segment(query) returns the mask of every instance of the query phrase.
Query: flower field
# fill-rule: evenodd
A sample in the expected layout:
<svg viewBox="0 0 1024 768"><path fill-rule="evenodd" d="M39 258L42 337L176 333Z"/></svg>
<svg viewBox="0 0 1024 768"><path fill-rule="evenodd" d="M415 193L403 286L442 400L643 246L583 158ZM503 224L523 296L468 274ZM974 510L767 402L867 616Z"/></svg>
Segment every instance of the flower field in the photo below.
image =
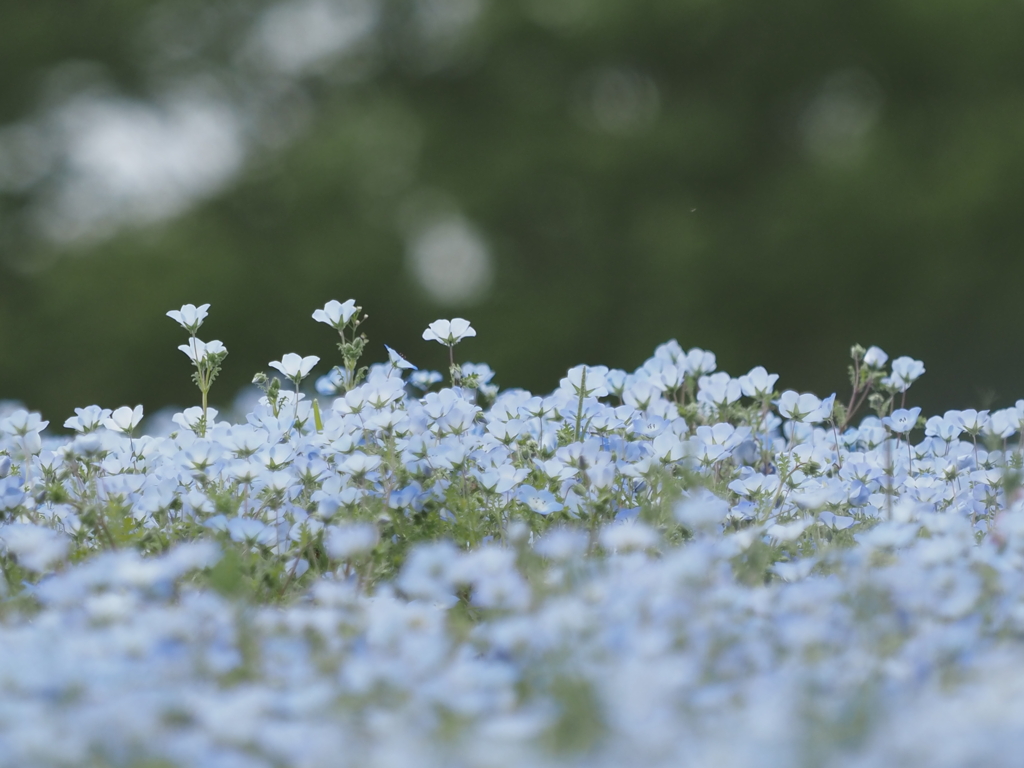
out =
<svg viewBox="0 0 1024 768"><path fill-rule="evenodd" d="M477 333L463 318L433 322L422 338L448 348L449 371L424 371L389 348L387 362L364 366L363 310L350 301L329 303L312 317L338 334L339 364L289 352L254 379L264 395L240 424L220 419L207 400L229 348L197 336L210 307L188 305L167 314L182 327L201 403L177 414L170 434L140 435L143 407L79 408L56 437L40 415L8 407L0 420L0 766L418 767L635 766L1017 766L1024 751L1024 503L1020 487L1023 403L998 411L955 410L926 419L909 403L924 364L871 347L852 349L848 396L823 398L780 388L776 376L759 367L737 377L718 371L713 353L667 342L634 373L593 365L573 367L549 395L499 389L489 366L462 362L462 344Z"/></svg>

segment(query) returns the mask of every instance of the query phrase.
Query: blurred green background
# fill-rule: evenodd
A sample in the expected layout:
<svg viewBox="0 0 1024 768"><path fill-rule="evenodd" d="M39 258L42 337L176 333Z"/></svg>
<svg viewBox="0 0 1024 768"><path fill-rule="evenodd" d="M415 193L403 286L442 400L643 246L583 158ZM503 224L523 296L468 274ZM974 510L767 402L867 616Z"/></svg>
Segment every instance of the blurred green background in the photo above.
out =
<svg viewBox="0 0 1024 768"><path fill-rule="evenodd" d="M192 405L197 401L180 329L163 313L186 302L213 304L200 338L222 340L231 352L211 400L225 404L267 363L290 351L321 355L320 375L338 360L331 331L309 318L326 300L356 298L368 314L369 361L384 360L386 342L423 367L444 368L444 349L419 339L425 325L438 317L467 316L479 334L458 348L461 359L491 363L500 384L549 391L568 367L584 361L634 369L668 338L717 352L720 368L738 376L759 363L781 374L780 387L845 395L847 350L856 342L923 359L928 371L909 398L927 409L1008 404L1023 396L1024 243L1024 4L1018 0L839 0L835 2L726 0L297 0L283 1L4 0L0 19L0 398L17 398L57 422L86 404Z"/></svg>

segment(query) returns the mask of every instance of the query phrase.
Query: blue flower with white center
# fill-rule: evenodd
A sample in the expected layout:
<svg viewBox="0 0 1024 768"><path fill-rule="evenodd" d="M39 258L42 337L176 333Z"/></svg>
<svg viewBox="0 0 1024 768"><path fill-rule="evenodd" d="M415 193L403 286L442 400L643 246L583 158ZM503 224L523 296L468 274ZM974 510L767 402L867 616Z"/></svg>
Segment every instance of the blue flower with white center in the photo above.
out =
<svg viewBox="0 0 1024 768"><path fill-rule="evenodd" d="M320 358L316 356L307 356L303 357L295 353L286 353L280 361L273 361L269 363L270 367L275 368L283 374L297 386L310 372L315 365L319 362Z"/></svg>
<svg viewBox="0 0 1024 768"><path fill-rule="evenodd" d="M716 357L714 353L698 348L692 348L686 355L685 361L688 372L693 376L698 378L701 376L714 372L717 366Z"/></svg>
<svg viewBox="0 0 1024 768"><path fill-rule="evenodd" d="M1015 408L1006 408L997 411L991 414L989 423L986 428L986 432L1002 439L1007 439L1018 431L1021 426L1021 413Z"/></svg>
<svg viewBox="0 0 1024 768"><path fill-rule="evenodd" d="M906 434L916 427L918 418L921 412L921 407L916 407L909 409L897 409L889 416L883 418L882 423L892 431L899 434Z"/></svg>
<svg viewBox="0 0 1024 768"><path fill-rule="evenodd" d="M476 336L476 331L472 327L469 321L462 318L455 318L451 320L440 319L431 323L421 336L425 340L433 340L446 346L451 347L458 343L465 338Z"/></svg>
<svg viewBox="0 0 1024 768"><path fill-rule="evenodd" d="M561 389L575 396L600 398L609 394L605 382L605 375L608 369L604 366L591 366L581 365L570 369L565 377L561 379L560 384Z"/></svg>
<svg viewBox="0 0 1024 768"><path fill-rule="evenodd" d="M884 366L888 359L888 355L880 348L876 346L871 346L865 353L863 359L864 364L870 368L875 369L880 369Z"/></svg>
<svg viewBox="0 0 1024 768"><path fill-rule="evenodd" d="M186 330L193 334L195 334L207 316L210 305L208 303L197 307L191 304L185 304L178 310L167 311L166 315L180 324Z"/></svg>
<svg viewBox="0 0 1024 768"><path fill-rule="evenodd" d="M989 410L978 411L974 409L966 409L959 412L959 420L964 430L970 435L975 436L981 432L987 425L989 421Z"/></svg>
<svg viewBox="0 0 1024 768"><path fill-rule="evenodd" d="M815 395L807 393L802 394L789 390L782 394L776 403L780 413L783 417L807 424L819 423L831 417L835 398L835 393L821 401Z"/></svg>
<svg viewBox="0 0 1024 768"><path fill-rule="evenodd" d="M760 399L769 396L773 391L775 384L779 378L778 374L769 374L763 366L757 366L744 375L740 376L738 380L742 394L751 397Z"/></svg>
<svg viewBox="0 0 1024 768"><path fill-rule="evenodd" d="M387 345L385 345L389 358L389 362L393 369L400 370L410 370L414 371L418 370L417 366L408 361L405 357Z"/></svg>
<svg viewBox="0 0 1024 768"><path fill-rule="evenodd" d="M121 407L113 411L109 417L104 420L104 426L113 431L125 433L130 435L139 424L143 417L143 405L138 405L133 408L126 406Z"/></svg>
<svg viewBox="0 0 1024 768"><path fill-rule="evenodd" d="M731 378L725 371L700 377L698 381L699 390L697 396L698 402L706 403L720 408L739 399L742 393L740 381Z"/></svg>
<svg viewBox="0 0 1024 768"><path fill-rule="evenodd" d="M322 309L318 309L313 312L312 318L317 321L328 325L338 330L345 328L352 316L359 312L360 308L356 306L354 300L350 299L343 303L333 300L329 301Z"/></svg>
<svg viewBox="0 0 1024 768"><path fill-rule="evenodd" d="M914 381L926 372L922 362L906 356L902 356L892 361L892 375L883 379L883 384L893 387L897 391L903 393L907 391Z"/></svg>
<svg viewBox="0 0 1024 768"><path fill-rule="evenodd" d="M522 486L518 493L519 500L537 514L546 515L562 510L563 506L554 495L549 491L535 488L531 486Z"/></svg>

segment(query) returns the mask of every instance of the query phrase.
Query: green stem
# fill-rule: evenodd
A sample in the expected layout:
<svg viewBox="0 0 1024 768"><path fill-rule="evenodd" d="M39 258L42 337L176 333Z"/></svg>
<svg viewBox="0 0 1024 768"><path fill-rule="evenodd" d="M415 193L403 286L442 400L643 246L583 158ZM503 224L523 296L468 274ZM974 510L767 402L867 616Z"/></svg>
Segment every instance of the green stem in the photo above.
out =
<svg viewBox="0 0 1024 768"><path fill-rule="evenodd" d="M583 409L584 401L586 390L586 367L582 368L581 381L579 391L579 396L574 441L579 442L581 438L581 432Z"/></svg>

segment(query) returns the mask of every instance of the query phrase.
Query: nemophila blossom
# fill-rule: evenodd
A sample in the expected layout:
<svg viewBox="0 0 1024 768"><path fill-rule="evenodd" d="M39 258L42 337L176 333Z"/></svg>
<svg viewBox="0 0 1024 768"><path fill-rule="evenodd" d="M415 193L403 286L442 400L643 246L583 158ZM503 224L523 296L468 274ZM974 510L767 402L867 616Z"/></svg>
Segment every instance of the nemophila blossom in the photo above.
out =
<svg viewBox="0 0 1024 768"><path fill-rule="evenodd" d="M316 356L307 356L303 357L295 353L286 353L280 361L273 361L269 363L270 367L275 368L283 374L290 380L297 385L302 379L306 378L315 365L319 362L320 358Z"/></svg>
<svg viewBox="0 0 1024 768"><path fill-rule="evenodd" d="M202 406L194 406L172 416L172 422L184 429L195 431L204 421L207 428L212 426L218 414L217 409L211 408L207 408L205 414Z"/></svg>
<svg viewBox="0 0 1024 768"><path fill-rule="evenodd" d="M397 352L389 346L385 345L389 358L390 365L395 369L402 370L410 370L414 371L418 370L417 366L408 361L404 356Z"/></svg>
<svg viewBox="0 0 1024 768"><path fill-rule="evenodd" d="M1004 439L1008 438L1015 434L1021 427L1021 413L1015 408L1005 408L991 413L989 422L986 427L987 432L999 438Z"/></svg>
<svg viewBox="0 0 1024 768"><path fill-rule="evenodd" d="M233 517L226 520L226 529L232 540L238 542L253 545L261 545L268 546L276 541L278 535L274 528L258 520L240 517Z"/></svg>
<svg viewBox="0 0 1024 768"><path fill-rule="evenodd" d="M918 418L921 412L921 407L915 407L910 409L898 409L894 410L891 416L884 417L882 421L884 425L894 432L904 435L916 427Z"/></svg>
<svg viewBox="0 0 1024 768"><path fill-rule="evenodd" d="M334 396L339 394L344 383L345 379L344 371L336 367L324 375L316 379L315 388L318 393L325 396Z"/></svg>
<svg viewBox="0 0 1024 768"><path fill-rule="evenodd" d="M701 376L698 381L698 388L697 401L718 407L722 407L730 403L736 402L742 394L741 385L739 381L730 377L728 373L721 372L705 376Z"/></svg>
<svg viewBox="0 0 1024 768"><path fill-rule="evenodd" d="M131 434L143 419L144 411L142 405L138 405L133 408L127 406L123 406L113 410L109 417L103 419L103 424L106 428L116 432Z"/></svg>
<svg viewBox="0 0 1024 768"><path fill-rule="evenodd" d="M740 376L738 380L742 394L754 398L763 398L768 396L773 392L775 384L779 378L778 374L769 374L763 366L755 366L747 374Z"/></svg>
<svg viewBox="0 0 1024 768"><path fill-rule="evenodd" d="M25 436L29 434L39 434L47 427L49 422L42 420L40 414L29 412L23 409L18 409L0 421L0 431L10 435Z"/></svg>
<svg viewBox="0 0 1024 768"><path fill-rule="evenodd" d="M652 440L652 448L656 457L664 463L677 462L687 455L687 445L675 434L668 432L664 432Z"/></svg>
<svg viewBox="0 0 1024 768"><path fill-rule="evenodd" d="M215 355L226 354L227 350L221 341L217 340L209 342L204 342L193 336L187 344L179 345L177 348L187 355L192 362L198 364Z"/></svg>
<svg viewBox="0 0 1024 768"><path fill-rule="evenodd" d="M625 389L631 382L631 376L624 371L619 369L610 369L605 376L605 383L611 395L621 398Z"/></svg>
<svg viewBox="0 0 1024 768"><path fill-rule="evenodd" d="M485 364L467 362L462 365L462 369L464 377L474 377L480 387L486 388L491 382L495 374L489 365Z"/></svg>
<svg viewBox="0 0 1024 768"><path fill-rule="evenodd" d="M80 433L88 433L94 431L103 425L104 420L110 416L112 412L110 409L104 409L96 405L92 405L85 408L75 408L76 416L68 418L64 423L65 428L72 429Z"/></svg>
<svg viewBox="0 0 1024 768"><path fill-rule="evenodd" d="M698 348L693 348L687 352L685 362L688 372L693 376L698 378L701 376L714 372L717 366L716 357L714 353Z"/></svg>
<svg viewBox="0 0 1024 768"><path fill-rule="evenodd" d="M736 448L750 435L751 431L749 427L744 426L738 428L727 422L722 422L715 424L698 426L695 431L695 437L703 443L720 445L729 450Z"/></svg>
<svg viewBox="0 0 1024 768"><path fill-rule="evenodd" d="M489 493L500 494L508 493L520 485L529 474L529 470L522 468L517 468L504 464L498 467L481 471L475 474L476 479L480 486Z"/></svg>
<svg viewBox="0 0 1024 768"><path fill-rule="evenodd" d="M427 390L432 386L443 381L443 377L440 372L429 370L417 370L409 376L409 382L414 386L423 391Z"/></svg>
<svg viewBox="0 0 1024 768"><path fill-rule="evenodd" d="M570 369L560 383L561 388L575 396L592 397L599 398L607 395L608 391L605 381L605 375L608 369L604 366L590 366L580 365Z"/></svg>
<svg viewBox="0 0 1024 768"><path fill-rule="evenodd" d="M663 364L659 369L651 374L651 381L655 383L662 391L674 392L684 385L687 372L684 366L678 366L671 364Z"/></svg>
<svg viewBox="0 0 1024 768"><path fill-rule="evenodd" d="M649 379L641 379L635 378L623 392L621 396L624 403L637 411L646 411L650 408L652 403L657 401L661 394L661 390L653 385Z"/></svg>
<svg viewBox="0 0 1024 768"><path fill-rule="evenodd" d="M949 442L957 438L963 431L963 426L960 420L958 411L947 411L944 416L932 416L926 421L925 432L926 436L937 437L944 441Z"/></svg>
<svg viewBox="0 0 1024 768"><path fill-rule="evenodd" d="M973 436L977 435L988 425L989 419L989 410L978 411L974 409L966 409L959 412L958 417L960 423L964 430Z"/></svg>
<svg viewBox="0 0 1024 768"><path fill-rule="evenodd" d="M902 356L892 361L892 375L883 379L883 383L894 388L899 392L906 392L912 384L926 371L922 362L906 356Z"/></svg>
<svg viewBox="0 0 1024 768"><path fill-rule="evenodd" d="M876 346L871 346L865 353L863 359L864 364L870 368L876 369L880 369L884 366L888 359L888 355L880 348Z"/></svg>
<svg viewBox="0 0 1024 768"><path fill-rule="evenodd" d="M0 631L6 698L0 725L0 766L157 763L334 767L341 762L475 764L484 750L493 768L572 762L548 737L584 716L588 755L598 768L615 765L744 765L769 752L787 766L812 751L823 765L850 763L849 751L819 715L863 708L866 680L886 695L869 701L875 716L858 726L857 765L969 763L1014 768L1023 694L1016 684L1024 581L1024 498L1006 476L1019 461L1020 443L989 451L964 425L999 442L1019 424L1024 404L992 413L951 411L928 420L923 438L915 442L916 407L850 423L842 433L829 423L831 401L784 392L777 414L765 404L777 382L761 368L735 380L750 402L721 411L693 400L701 376L726 383L670 342L632 373L588 367L549 394L450 387L428 394L404 384L391 359L345 381L317 417L296 392L267 391L238 425L208 409L205 435L188 428L141 438L93 426L115 416L93 405L67 421L76 434L40 437L42 420L0 405L0 530ZM466 365L476 385L491 387L489 367ZM865 586L887 598L861 612ZM200 409L185 408L178 425L200 425ZM869 351L861 360L874 383L882 375ZM459 728L450 729L435 712L456 713ZM601 382L613 398L589 391Z"/></svg>
<svg viewBox="0 0 1024 768"><path fill-rule="evenodd" d="M423 340L433 340L450 347L465 338L476 336L476 332L467 320L460 318L454 318L450 320L440 319L432 322L422 334Z"/></svg>
<svg viewBox="0 0 1024 768"><path fill-rule="evenodd" d="M834 401L835 393L822 401L812 394L800 394L791 390L786 390L776 402L781 416L807 424L819 423L831 417Z"/></svg>
<svg viewBox="0 0 1024 768"><path fill-rule="evenodd" d="M550 491L535 488L531 486L523 486L520 490L518 495L520 500L534 512L543 515L547 515L561 510L564 507Z"/></svg>
<svg viewBox="0 0 1024 768"><path fill-rule="evenodd" d="M328 325L339 330L345 327L353 316L359 311L354 300L350 299L343 303L333 300L329 301L322 309L318 309L313 312L312 318L317 321Z"/></svg>
<svg viewBox="0 0 1024 768"><path fill-rule="evenodd" d="M193 334L195 334L207 316L210 305L208 303L197 307L191 304L185 304L178 310L167 311L166 315L180 324L186 330Z"/></svg>

